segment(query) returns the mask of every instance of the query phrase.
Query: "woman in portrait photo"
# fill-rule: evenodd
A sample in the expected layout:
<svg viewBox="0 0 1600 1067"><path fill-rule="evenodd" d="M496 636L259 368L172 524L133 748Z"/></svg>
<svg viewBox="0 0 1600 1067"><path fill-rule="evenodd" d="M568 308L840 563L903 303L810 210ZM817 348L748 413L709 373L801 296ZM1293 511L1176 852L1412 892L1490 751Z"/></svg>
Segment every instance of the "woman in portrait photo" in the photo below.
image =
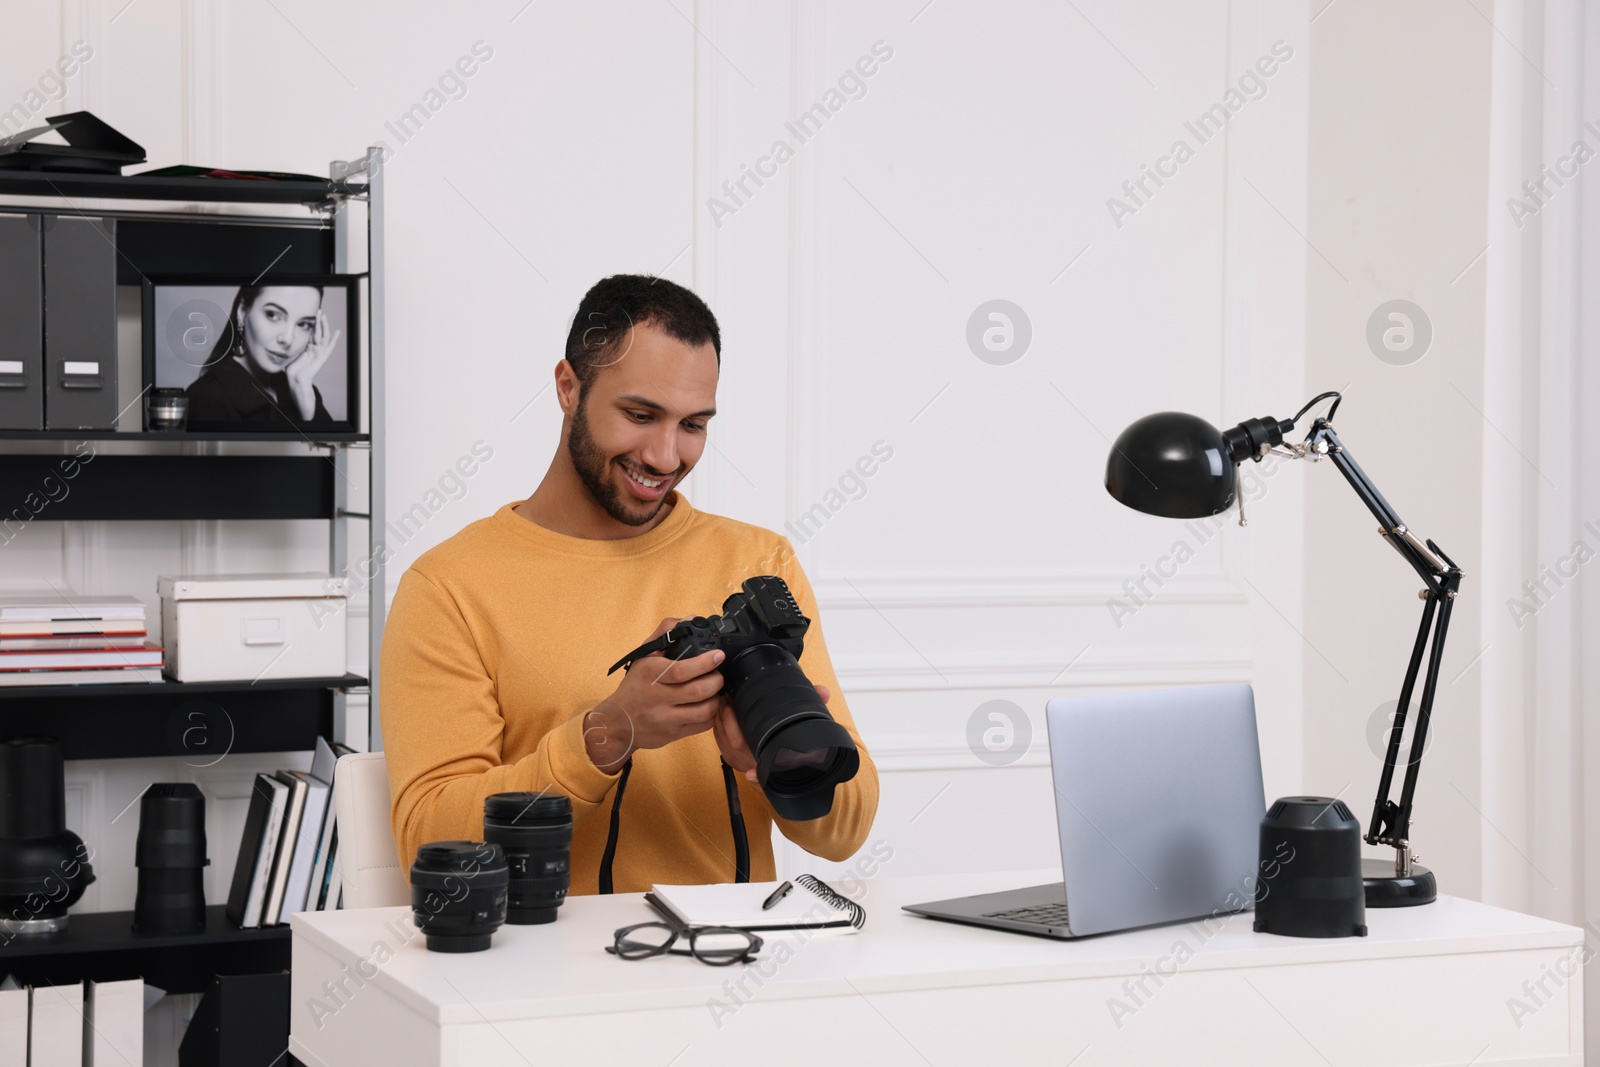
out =
<svg viewBox="0 0 1600 1067"><path fill-rule="evenodd" d="M190 402L189 420L202 423L240 421L288 422L298 426L314 427L334 424L313 381L338 346L342 330L331 331L322 304L323 288L310 285L264 285L240 287L228 319L206 363L207 369L185 390Z"/></svg>

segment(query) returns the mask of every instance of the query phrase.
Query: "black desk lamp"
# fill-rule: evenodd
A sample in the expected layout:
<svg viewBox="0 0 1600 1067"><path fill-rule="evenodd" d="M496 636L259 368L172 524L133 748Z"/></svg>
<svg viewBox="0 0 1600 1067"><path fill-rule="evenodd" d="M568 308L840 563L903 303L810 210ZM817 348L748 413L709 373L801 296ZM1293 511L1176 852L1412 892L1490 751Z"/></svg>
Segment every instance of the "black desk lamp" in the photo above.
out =
<svg viewBox="0 0 1600 1067"><path fill-rule="evenodd" d="M1447 626L1463 573L1433 541L1418 541L1346 450L1331 425L1341 394L1329 391L1312 399L1290 420L1259 417L1222 432L1196 416L1174 412L1155 413L1133 423L1117 439L1107 462L1106 487L1115 499L1134 509L1163 517L1189 519L1218 515L1237 501L1244 526L1243 501L1237 491L1237 465L1247 459L1257 462L1267 454L1297 459L1330 459L1380 523L1379 532L1423 578L1424 611L1391 729L1371 821L1364 839L1371 844L1385 844L1397 849L1393 870L1381 859L1362 862L1367 907L1398 907L1431 903L1437 895L1433 872L1415 863L1408 839L1414 792L1436 692ZM1410 705L1425 651L1428 661L1399 805L1388 799ZM1284 437L1314 405L1332 398L1327 414L1315 420L1303 444L1283 445Z"/></svg>

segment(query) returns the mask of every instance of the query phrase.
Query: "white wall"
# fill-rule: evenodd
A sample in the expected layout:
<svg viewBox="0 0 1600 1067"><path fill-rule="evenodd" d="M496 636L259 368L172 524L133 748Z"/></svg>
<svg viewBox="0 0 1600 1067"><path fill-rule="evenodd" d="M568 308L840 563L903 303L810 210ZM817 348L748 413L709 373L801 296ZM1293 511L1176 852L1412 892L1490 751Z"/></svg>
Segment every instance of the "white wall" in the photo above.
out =
<svg viewBox="0 0 1600 1067"><path fill-rule="evenodd" d="M1597 387L1581 356L1596 327L1581 268L1595 262L1594 183L1571 185L1524 227L1505 205L1600 114L1600 23L1576 0L1385 4L1375 0L997 3L958 0L736 4L731 0L480 4L61 0L13 7L0 40L0 108L21 100L75 40L96 52L45 115L88 107L146 145L152 161L312 171L385 142L390 196L389 518L409 510L478 439L495 458L401 550L391 583L421 550L533 488L558 438L558 411L545 389L578 296L606 272L660 272L700 291L723 321L727 357L712 450L685 490L697 506L783 530L822 504L854 461L881 439L895 454L801 546L849 700L885 776L877 836L895 846L895 873L1047 866L1056 856L1040 711L1048 694L1236 680L1255 682L1268 794L1340 793L1365 820L1379 765L1368 733L1380 704L1395 697L1420 606L1412 577L1328 464L1252 468L1251 525L1209 535L1121 510L1098 487L1109 439L1138 414L1177 407L1227 425L1251 415L1290 413L1315 391L1344 389L1340 431L1401 514L1466 567L1413 837L1444 890L1576 921L1600 915L1592 790L1600 762L1586 719L1594 701L1592 578L1580 577L1519 627L1507 607L1600 516L1589 421ZM152 593L158 571L318 567L326 540L315 524L41 524L0 553L0 588ZM231 757L209 770L164 760L79 763L69 768L69 819L103 856L85 910L131 907L133 814L119 814L148 780L198 778L211 799L212 899L222 899L252 773L305 757ZM1435 329L1430 352L1410 367L1380 362L1363 335L1376 304L1398 296L1422 305ZM997 298L1026 310L1032 346L1008 366L980 361L965 338L973 310ZM992 699L1022 707L1033 742L1004 768L985 764L968 745L969 722ZM1294 51L1218 137L1202 145L1188 127L1280 39ZM787 128L881 40L894 54L804 144ZM1106 203L1182 138L1195 154L1118 225ZM734 203L725 191L783 138L794 155ZM428 95L474 43L491 52L454 99ZM1157 588L1146 574L1182 542L1196 554ZM394 127L418 103L439 105L409 137ZM786 849L786 872L829 867Z"/></svg>
<svg viewBox="0 0 1600 1067"><path fill-rule="evenodd" d="M405 512L476 439L492 444L495 459L401 551L390 585L416 553L536 485L558 436L558 409L544 391L578 296L606 272L660 272L697 289L723 319L726 360L714 447L685 490L696 505L779 529L801 517L880 439L895 455L802 546L849 700L885 776L879 826L903 872L1045 866L1057 855L1040 711L1051 693L1255 680L1270 795L1300 790L1300 641L1282 622L1301 618L1299 473L1273 472L1247 532L1228 523L1209 538L1121 509L1099 487L1110 436L1147 411L1183 407L1219 422L1299 405L1302 384L1305 14L1240 0L1127 11L1115 5L809 4L514 4L446 11L431 5L140 3L38 6L4 42L8 100L79 37L96 51L54 113L86 106L146 145L152 165L188 162L315 172L380 140L389 148L389 516ZM29 554L7 553L4 584L25 587L47 572L86 589L145 593L155 570L318 565L319 533L153 524L40 529ZM115 841L132 817L111 821L147 779L197 776L173 760L74 764L76 822L88 838ZM211 893L221 899L251 773L301 757L230 758L203 775L213 801ZM965 340L969 315L995 297L1021 305L1032 325L1031 348L1010 366L980 362ZM979 761L966 740L975 709L996 698L1021 706L1033 743L1004 769ZM1203 144L1185 129L1281 38L1294 53L1220 135ZM880 61L866 85L804 143L784 125L820 101L877 41ZM1106 202L1184 138L1195 156L1119 227ZM132 905L131 825L127 842L110 847L86 908ZM783 137L795 154L746 199L722 191ZM442 74L477 45L482 61L458 99L428 99ZM1196 555L1157 588L1147 576L1182 540ZM403 140L397 122L417 102L442 106ZM1142 581L1139 609L1118 619L1108 602ZM825 866L789 852L788 869Z"/></svg>
<svg viewBox="0 0 1600 1067"><path fill-rule="evenodd" d="M1484 644L1478 606L1488 601L1477 543L1484 533L1481 492L1485 448L1506 448L1477 412L1486 405L1482 386L1491 27L1449 1L1398 5L1358 1L1331 8L1312 27L1307 302L1308 369L1312 391L1343 389L1337 424L1351 453L1418 537L1435 539L1468 573L1450 629L1427 756L1420 771L1412 839L1424 865L1433 867L1443 892L1478 897L1483 885L1479 781L1481 674L1469 667ZM1310 485L1307 533L1307 641L1316 651L1306 659L1307 789L1343 794L1364 825L1370 820L1382 749L1372 747L1371 717L1397 696L1422 612L1419 578L1376 532L1377 523L1330 463L1304 472ZM1386 363L1369 348L1364 331L1376 308L1398 297L1418 304L1432 323L1432 343L1418 363ZM1401 769L1390 795L1399 800ZM1392 848L1368 852L1392 860Z"/></svg>
<svg viewBox="0 0 1600 1067"><path fill-rule="evenodd" d="M386 590L420 551L534 487L558 438L559 414L546 388L577 298L604 273L659 272L700 291L723 321L726 357L714 446L685 489L697 506L786 531L821 503L833 514L801 546L849 701L885 776L876 837L895 846L894 873L1041 867L1056 857L1041 711L1049 694L1241 680L1255 683L1268 794L1340 793L1365 820L1379 762L1367 739L1374 711L1395 696L1420 607L1412 577L1328 464L1252 467L1250 526L1208 534L1122 510L1099 488L1109 439L1139 414L1175 407L1228 426L1247 416L1291 413L1315 391L1344 389L1340 431L1402 515L1467 568L1413 835L1444 890L1577 920L1595 913L1584 783L1596 761L1582 727L1594 684L1582 584L1525 630L1507 624L1506 602L1600 512L1580 414L1596 400L1578 354L1594 325L1577 286L1596 231L1578 229L1592 191L1553 202L1532 230L1510 226L1504 202L1595 110L1596 23L1574 0L1499 0L1489 13L1458 4L1192 2L737 4L730 0L481 4L66 0L17 7L0 39L0 108L20 99L77 39L96 51L48 114L88 107L147 146L151 161L313 171L382 141L389 149L389 518L409 510L478 439L495 457L401 549ZM322 531L233 524L42 524L0 554L0 587L152 593L157 571L316 567L325 551ZM211 797L212 898L222 899L253 772L305 759L267 754L200 770L163 760L73 764L70 819L104 856L84 909L131 907L133 815L118 814L150 779L197 778ZM1435 329L1429 354L1411 367L1380 362L1363 336L1374 306L1396 296L1420 303ZM984 363L967 344L968 317L995 298L1024 308L1033 341L1015 363ZM969 747L969 723L991 699L1020 705L1033 742L998 768ZM1281 39L1293 52L1215 138L1200 144L1192 124ZM881 40L877 70L805 143L787 128ZM1136 205L1122 190L1182 138L1194 156ZM827 496L876 441L895 450L856 499ZM726 192L782 138L794 154L735 201ZM477 44L480 64L455 99L428 95ZM1182 543L1195 555L1158 586L1146 575ZM779 856L786 872L830 869L790 848ZM395 125L417 104L439 106L407 137Z"/></svg>

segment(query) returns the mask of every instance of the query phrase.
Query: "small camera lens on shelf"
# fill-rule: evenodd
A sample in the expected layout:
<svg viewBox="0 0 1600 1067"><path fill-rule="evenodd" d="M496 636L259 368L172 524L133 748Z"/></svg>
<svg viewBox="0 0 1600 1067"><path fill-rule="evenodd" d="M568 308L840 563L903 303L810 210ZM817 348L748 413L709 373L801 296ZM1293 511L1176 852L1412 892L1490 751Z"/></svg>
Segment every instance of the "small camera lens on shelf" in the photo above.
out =
<svg viewBox="0 0 1600 1067"><path fill-rule="evenodd" d="M146 415L147 429L151 431L180 431L185 429L188 415L189 399L184 389L158 388L150 391L146 398Z"/></svg>

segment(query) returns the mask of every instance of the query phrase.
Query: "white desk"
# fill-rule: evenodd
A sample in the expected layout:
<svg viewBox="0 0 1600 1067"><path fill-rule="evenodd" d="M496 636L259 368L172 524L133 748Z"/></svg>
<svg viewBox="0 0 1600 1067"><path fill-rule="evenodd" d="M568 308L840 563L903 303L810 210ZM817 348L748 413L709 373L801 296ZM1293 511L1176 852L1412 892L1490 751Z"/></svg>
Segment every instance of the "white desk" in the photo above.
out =
<svg viewBox="0 0 1600 1067"><path fill-rule="evenodd" d="M571 898L553 925L501 928L487 952L459 955L427 952L404 907L295 915L290 1049L309 1067L379 1064L454 1067L602 1064L606 1067L781 1064L961 1065L972 1064L1301 1064L1370 1067L1383 1064L1578 1065L1582 1062L1581 930L1453 897L1420 908L1368 911L1369 937L1310 941L1253 933L1248 912L1212 926L1178 925L1065 942L936 922L902 913L900 904L1053 881L1050 870L998 875L882 879L865 884L868 925L860 935L814 938L780 953L775 938L762 950L766 963L720 970L681 956L625 963L602 951L615 928L656 917L637 895ZM1514 1018L1512 997L1530 1010Z"/></svg>

